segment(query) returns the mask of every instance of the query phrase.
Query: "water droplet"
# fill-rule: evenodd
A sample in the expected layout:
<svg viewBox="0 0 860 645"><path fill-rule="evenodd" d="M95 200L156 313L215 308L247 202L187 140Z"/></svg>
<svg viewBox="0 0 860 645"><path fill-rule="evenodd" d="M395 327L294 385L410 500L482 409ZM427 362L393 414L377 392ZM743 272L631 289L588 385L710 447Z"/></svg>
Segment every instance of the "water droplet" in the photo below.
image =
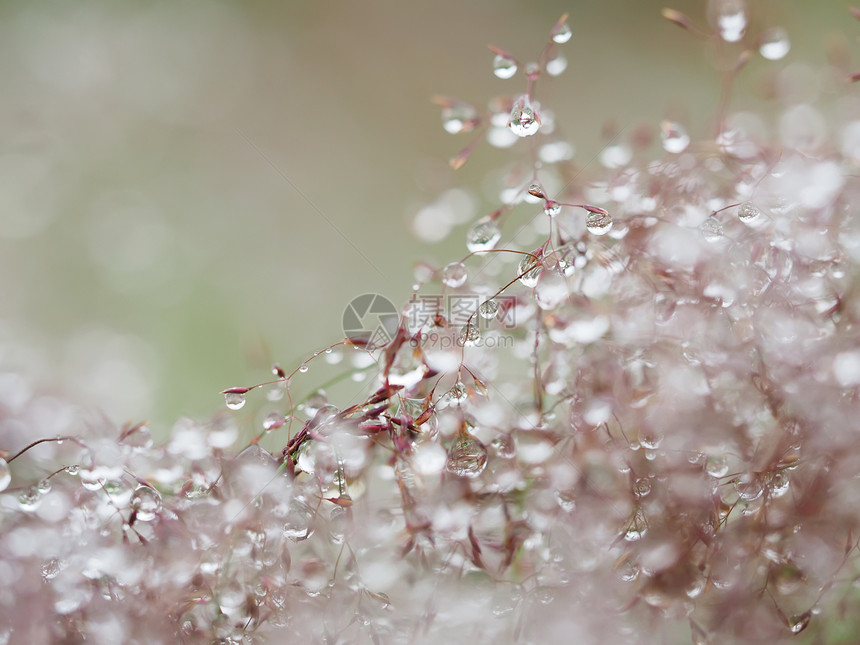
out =
<svg viewBox="0 0 860 645"><path fill-rule="evenodd" d="M471 105L457 102L442 108L441 115L444 129L451 134L456 134L473 130L478 122L478 118L476 110Z"/></svg>
<svg viewBox="0 0 860 645"><path fill-rule="evenodd" d="M651 481L647 478L638 478L635 482L635 492L637 496L642 497L647 496L651 491Z"/></svg>
<svg viewBox="0 0 860 645"><path fill-rule="evenodd" d="M516 61L511 57L501 54L497 54L493 60L493 71L496 76L501 79L510 79L516 74L518 67Z"/></svg>
<svg viewBox="0 0 860 645"><path fill-rule="evenodd" d="M497 316L499 309L498 303L492 298L481 303L479 307L479 315L486 319L492 319Z"/></svg>
<svg viewBox="0 0 860 645"><path fill-rule="evenodd" d="M520 137L526 137L536 134L540 128L541 123L539 116L526 96L522 96L515 101L510 115L509 124L510 130Z"/></svg>
<svg viewBox="0 0 860 645"><path fill-rule="evenodd" d="M299 368L299 372L304 374L308 372L309 368L309 366L305 363L303 363Z"/></svg>
<svg viewBox="0 0 860 645"><path fill-rule="evenodd" d="M738 209L738 216L741 221L747 224L751 224L757 221L761 217L761 212L755 205L750 202L743 202Z"/></svg>
<svg viewBox="0 0 860 645"><path fill-rule="evenodd" d="M644 431L639 435L639 442L641 447L647 450L657 450L660 446L663 440L662 436L654 432Z"/></svg>
<svg viewBox="0 0 860 645"><path fill-rule="evenodd" d="M466 282L468 274L465 265L461 262L454 262L445 266L442 272L442 281L447 287L456 288L461 286Z"/></svg>
<svg viewBox="0 0 860 645"><path fill-rule="evenodd" d="M783 472L776 472L769 482L768 487L770 496L776 498L784 496L788 492L790 484L788 476Z"/></svg>
<svg viewBox="0 0 860 645"><path fill-rule="evenodd" d="M552 41L558 44L563 44L568 42L572 36L572 32L566 20L555 28L552 34Z"/></svg>
<svg viewBox="0 0 860 645"><path fill-rule="evenodd" d="M711 0L709 8L712 19L721 38L727 42L737 42L742 39L746 31L747 23L747 14L744 0Z"/></svg>
<svg viewBox="0 0 860 645"><path fill-rule="evenodd" d="M0 491L6 490L11 481L11 474L9 466L6 460L0 457Z"/></svg>
<svg viewBox="0 0 860 645"><path fill-rule="evenodd" d="M148 522L154 519L160 511L162 507L161 495L154 489L148 486L139 486L134 492L131 499L131 508L136 511L136 519L142 521Z"/></svg>
<svg viewBox="0 0 860 645"><path fill-rule="evenodd" d="M541 199L545 199L545 195L543 187L538 183L533 183L529 185L527 191L526 200L530 203L538 203ZM529 197L534 198L529 200Z"/></svg>
<svg viewBox="0 0 860 645"><path fill-rule="evenodd" d="M519 281L528 288L534 288L543 270L543 265L540 260L531 255L523 257L518 268Z"/></svg>
<svg viewBox="0 0 860 645"><path fill-rule="evenodd" d="M455 402L459 402L463 401L467 398L468 394L467 388L465 386L461 381L457 381L453 387L449 390L448 395L451 400Z"/></svg>
<svg viewBox="0 0 860 645"><path fill-rule="evenodd" d="M670 153L678 154L686 150L690 142L690 138L683 126L677 123L665 120L661 122L661 137L663 149Z"/></svg>
<svg viewBox="0 0 860 645"><path fill-rule="evenodd" d="M245 393L241 392L227 392L223 395L225 396L225 402L227 407L232 410L239 410L245 405L246 401Z"/></svg>
<svg viewBox="0 0 860 645"><path fill-rule="evenodd" d="M721 222L716 217L711 216L702 223L699 228L705 240L710 243L714 243L723 239L723 227Z"/></svg>
<svg viewBox="0 0 860 645"><path fill-rule="evenodd" d="M313 532L312 522L314 518L314 511L300 498L295 498L290 501L284 525L283 534L289 539L296 541L304 540L309 537Z"/></svg>
<svg viewBox="0 0 860 645"><path fill-rule="evenodd" d="M461 477L474 478L479 476L485 469L488 457L487 449L481 442L469 434L464 433L457 438L449 450L446 467L449 472Z"/></svg>
<svg viewBox="0 0 860 645"><path fill-rule="evenodd" d="M51 558L43 563L41 570L41 574L45 580L49 580L55 578L60 572L62 568L61 561L57 558Z"/></svg>
<svg viewBox="0 0 860 645"><path fill-rule="evenodd" d="M284 415L278 412L270 412L264 419L262 423L263 429L267 431L275 429L283 425L284 423Z"/></svg>
<svg viewBox="0 0 860 645"><path fill-rule="evenodd" d="M763 487L761 481L756 475L746 474L738 478L735 482L735 487L740 498L746 501L752 501L757 499L763 494Z"/></svg>
<svg viewBox="0 0 860 645"><path fill-rule="evenodd" d="M548 200L545 202L544 211L549 217L554 217L561 212L561 205L557 202L553 200Z"/></svg>
<svg viewBox="0 0 860 645"><path fill-rule="evenodd" d="M494 249L501 236L501 232L496 222L488 218L484 218L476 222L468 231L466 240L466 244L469 251L475 253Z"/></svg>
<svg viewBox="0 0 860 645"><path fill-rule="evenodd" d="M462 328L459 338L459 343L463 346L475 346L480 340L480 332L477 326L469 324Z"/></svg>
<svg viewBox="0 0 860 645"><path fill-rule="evenodd" d="M774 27L763 33L760 39L759 53L765 58L769 60L779 60L785 57L789 53L791 46L787 31L780 27Z"/></svg>
<svg viewBox="0 0 860 645"><path fill-rule="evenodd" d="M589 211L586 220L586 227L589 232L595 235L604 235L612 229L613 221L610 215L606 213L602 213L593 211Z"/></svg>
<svg viewBox="0 0 860 645"><path fill-rule="evenodd" d="M789 622L790 631L794 634L798 634L807 628L811 619L812 612L808 611L798 615L792 616Z"/></svg>
<svg viewBox="0 0 860 645"><path fill-rule="evenodd" d="M44 478L37 483L36 487L38 492L42 495L49 493L52 489L52 485L50 479Z"/></svg>
<svg viewBox="0 0 860 645"><path fill-rule="evenodd" d="M74 476L78 475L79 471L79 466L75 464L66 467L65 470L66 473L72 476Z"/></svg>
<svg viewBox="0 0 860 645"><path fill-rule="evenodd" d="M492 442L492 446L498 456L505 459L510 459L514 457L516 453L516 444L510 433L498 435Z"/></svg>
<svg viewBox="0 0 860 645"><path fill-rule="evenodd" d="M546 70L549 75L555 77L563 73L568 68L568 62L565 56L560 53L546 61Z"/></svg>
<svg viewBox="0 0 860 645"><path fill-rule="evenodd" d="M22 510L29 512L35 511L41 503L42 497L38 490L34 485L19 494L18 499L19 504Z"/></svg>
<svg viewBox="0 0 860 645"><path fill-rule="evenodd" d="M706 471L711 477L718 478L722 478L728 473L729 469L728 461L725 456L712 456L707 459L705 466Z"/></svg>
<svg viewBox="0 0 860 645"><path fill-rule="evenodd" d="M535 289L535 295L536 301L539 307L544 310L550 310L554 309L567 299L569 294L567 282L564 276L560 273L556 271L544 271L539 277Z"/></svg>

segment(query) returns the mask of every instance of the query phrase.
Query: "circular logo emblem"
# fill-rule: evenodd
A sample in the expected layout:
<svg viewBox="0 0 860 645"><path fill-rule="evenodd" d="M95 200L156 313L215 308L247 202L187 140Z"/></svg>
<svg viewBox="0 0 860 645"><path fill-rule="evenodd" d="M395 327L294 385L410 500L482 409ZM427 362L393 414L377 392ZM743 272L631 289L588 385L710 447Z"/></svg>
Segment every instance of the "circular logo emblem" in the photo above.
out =
<svg viewBox="0 0 860 645"><path fill-rule="evenodd" d="M343 331L346 339L350 341L373 349L384 346L392 340L397 331L399 324L399 312L392 302L380 294L364 294L353 299L344 310L343 319Z"/></svg>

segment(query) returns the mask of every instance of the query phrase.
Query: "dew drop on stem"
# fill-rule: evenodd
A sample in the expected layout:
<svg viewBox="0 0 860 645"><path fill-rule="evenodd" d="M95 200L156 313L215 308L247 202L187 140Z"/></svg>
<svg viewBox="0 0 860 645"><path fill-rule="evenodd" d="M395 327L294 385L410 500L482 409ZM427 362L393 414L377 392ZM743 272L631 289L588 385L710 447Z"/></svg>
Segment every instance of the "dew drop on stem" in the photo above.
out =
<svg viewBox="0 0 860 645"><path fill-rule="evenodd" d="M467 234L466 243L468 250L474 253L493 250L501 237L501 232L496 222L488 218L484 218L475 223L469 230Z"/></svg>
<svg viewBox="0 0 860 645"><path fill-rule="evenodd" d="M674 154L678 154L684 151L689 146L690 138L683 126L677 123L665 120L661 122L661 139L663 148L668 152Z"/></svg>
<svg viewBox="0 0 860 645"><path fill-rule="evenodd" d="M456 288L461 286L466 282L467 276L467 271L465 265L461 262L454 262L445 266L442 272L442 282L447 286L451 288Z"/></svg>
<svg viewBox="0 0 860 645"><path fill-rule="evenodd" d="M567 21L565 21L555 28L552 34L552 41L558 44L563 44L568 42L572 36L572 32Z"/></svg>
<svg viewBox="0 0 860 645"><path fill-rule="evenodd" d="M535 110L527 96L523 95L515 101L510 115L509 126L512 132L520 137L527 137L535 134L539 131L541 124L539 116Z"/></svg>
<svg viewBox="0 0 860 645"><path fill-rule="evenodd" d="M515 75L518 69L516 61L511 57L501 54L497 54L493 60L493 71L496 77L503 79L510 79Z"/></svg>
<svg viewBox="0 0 860 645"><path fill-rule="evenodd" d="M596 235L605 235L612 229L613 223L612 217L608 214L594 211L590 211L586 218L586 228L589 233Z"/></svg>
<svg viewBox="0 0 860 645"><path fill-rule="evenodd" d="M486 319L492 319L497 316L499 309L498 303L492 299L488 299L479 305L479 315Z"/></svg>
<svg viewBox="0 0 860 645"><path fill-rule="evenodd" d="M764 59L773 60L779 60L785 57L789 53L791 46L787 31L780 27L774 27L763 33L760 39L759 52Z"/></svg>
<svg viewBox="0 0 860 645"><path fill-rule="evenodd" d="M455 440L449 451L446 466L448 471L460 477L471 478L478 477L485 469L488 457L487 449L482 443L470 434L464 433Z"/></svg>
<svg viewBox="0 0 860 645"><path fill-rule="evenodd" d="M232 410L239 410L246 404L246 396L244 392L227 392L224 394L225 398L225 402L227 407Z"/></svg>
<svg viewBox="0 0 860 645"><path fill-rule="evenodd" d="M745 202L738 207L738 218L746 224L752 224L758 221L761 215L761 211L756 206L750 202Z"/></svg>
<svg viewBox="0 0 860 645"><path fill-rule="evenodd" d="M5 459L0 458L0 491L6 490L11 481L11 475L9 466Z"/></svg>

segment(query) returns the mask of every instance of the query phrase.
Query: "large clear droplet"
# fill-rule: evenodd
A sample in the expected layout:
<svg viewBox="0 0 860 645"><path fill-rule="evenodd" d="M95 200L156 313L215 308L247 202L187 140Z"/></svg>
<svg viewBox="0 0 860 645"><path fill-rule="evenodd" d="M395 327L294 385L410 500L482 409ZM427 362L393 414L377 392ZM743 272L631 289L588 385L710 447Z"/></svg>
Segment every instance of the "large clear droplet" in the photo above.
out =
<svg viewBox="0 0 860 645"><path fill-rule="evenodd" d="M544 211L549 217L554 217L561 212L561 205L557 202L553 200L548 200L545 202Z"/></svg>
<svg viewBox="0 0 860 645"><path fill-rule="evenodd" d="M675 154L678 154L684 151L688 146L690 142L690 138L684 128L678 123L665 120L661 122L661 135L662 145L665 151Z"/></svg>
<svg viewBox="0 0 860 645"><path fill-rule="evenodd" d="M545 67L548 74L555 77L560 75L568 68L568 62L566 57L561 54L559 54L546 61Z"/></svg>
<svg viewBox="0 0 860 645"><path fill-rule="evenodd" d="M6 490L11 481L11 474L9 466L6 460L0 457L0 491Z"/></svg>
<svg viewBox="0 0 860 645"><path fill-rule="evenodd" d="M501 232L496 222L490 219L484 218L475 223L467 233L466 244L469 251L475 253L486 251L494 249L501 236Z"/></svg>
<svg viewBox="0 0 860 645"><path fill-rule="evenodd" d="M750 202L743 202L738 209L738 216L740 220L746 224L753 224L760 218L761 212L755 205Z"/></svg>
<svg viewBox="0 0 860 645"><path fill-rule="evenodd" d="M520 137L526 137L536 134L539 130L541 125L539 116L526 96L521 96L514 104L509 121L509 126L512 132Z"/></svg>
<svg viewBox="0 0 860 645"><path fill-rule="evenodd" d="M487 449L479 440L468 434L463 434L458 437L449 450L446 466L448 471L460 477L473 478L478 477L485 469L488 457Z"/></svg>
<svg viewBox="0 0 860 645"><path fill-rule="evenodd" d="M591 234L598 235L605 235L612 229L613 221L609 214L592 211L590 211L587 216L586 221L586 228Z"/></svg>
<svg viewBox="0 0 860 645"><path fill-rule="evenodd" d="M473 130L478 120L476 109L470 105L462 103L454 103L454 104L443 107L441 114L444 129L449 133L456 134Z"/></svg>
<svg viewBox="0 0 860 645"><path fill-rule="evenodd" d="M161 509L162 505L161 495L154 489L148 486L139 486L134 492L131 499L131 506L136 512L136 519L142 521L148 522L156 518Z"/></svg>
<svg viewBox="0 0 860 645"><path fill-rule="evenodd" d="M779 60L785 57L789 52L791 46L787 31L779 26L768 30L761 36L759 50L760 54L765 58L769 60Z"/></svg>
<svg viewBox="0 0 860 645"><path fill-rule="evenodd" d="M543 269L543 265L541 261L533 256L529 255L523 258L520 263L518 268L519 280L523 285L529 288L534 288Z"/></svg>
<svg viewBox="0 0 860 645"><path fill-rule="evenodd" d="M469 324L462 328L459 338L459 343L463 346L475 346L480 340L480 332L477 326Z"/></svg>
<svg viewBox="0 0 860 645"><path fill-rule="evenodd" d="M709 11L712 22L716 28L720 37L727 42L737 42L742 39L746 31L748 21L745 0L710 0Z"/></svg>
<svg viewBox="0 0 860 645"><path fill-rule="evenodd" d="M538 305L541 309L548 310L554 309L567 299L569 294L566 280L558 271L544 271L540 276L535 287L535 297Z"/></svg>
<svg viewBox="0 0 860 645"><path fill-rule="evenodd" d="M35 511L42 501L42 497L38 490L34 485L19 494L18 498L18 502L22 510L29 512Z"/></svg>
<svg viewBox="0 0 860 645"><path fill-rule="evenodd" d="M568 42L572 36L572 32L566 20L554 30L552 36L553 41L558 44L563 44Z"/></svg>
<svg viewBox="0 0 860 645"><path fill-rule="evenodd" d="M723 227L720 221L716 217L712 216L703 221L699 228L705 240L710 243L715 243L723 239Z"/></svg>
<svg viewBox="0 0 860 645"><path fill-rule="evenodd" d="M499 307L498 303L494 299L490 299L481 303L479 307L479 315L486 319L492 319L496 317L498 313Z"/></svg>
<svg viewBox="0 0 860 645"><path fill-rule="evenodd" d="M465 265L461 262L454 262L445 266L442 272L442 281L447 287L456 288L461 286L466 282L468 274Z"/></svg>
<svg viewBox="0 0 860 645"><path fill-rule="evenodd" d="M246 397L244 392L228 392L230 391L224 393L226 406L232 410L239 410L246 404Z"/></svg>
<svg viewBox="0 0 860 645"><path fill-rule="evenodd" d="M498 54L494 57L493 64L493 71L496 76L501 79L510 79L516 74L518 67L516 61L510 57L502 54Z"/></svg>

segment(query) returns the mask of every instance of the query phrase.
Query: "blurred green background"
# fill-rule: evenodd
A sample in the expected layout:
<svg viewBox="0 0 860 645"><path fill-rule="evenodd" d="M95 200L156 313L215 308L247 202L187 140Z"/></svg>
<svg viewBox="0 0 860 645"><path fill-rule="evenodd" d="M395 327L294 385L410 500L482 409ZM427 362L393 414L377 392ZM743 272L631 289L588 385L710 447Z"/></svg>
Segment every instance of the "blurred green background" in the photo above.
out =
<svg viewBox="0 0 860 645"><path fill-rule="evenodd" d="M0 305L0 369L23 372L34 386L104 411L116 423L147 418L164 430L181 414L205 418L224 407L220 389L266 380L273 361L291 369L314 350L340 339L342 309L353 296L376 291L399 303L409 298L413 263L424 258L437 265L464 256L464 223L443 241L429 245L410 232L413 215L454 185L474 187L473 218L498 206L493 195L481 187L486 170L504 165L513 152L483 146L460 173L450 172L446 162L467 140L444 133L432 94L450 95L484 105L491 96L522 91L522 77L503 82L491 74L490 42L526 59L537 55L557 17L569 11L574 37L563 50L570 63L567 73L542 85L539 93L577 149L575 160L583 166L601 149L601 126L610 119L626 129L672 116L686 124L694 136L706 134L718 102L719 84L702 44L660 17L663 0L601 0L535 3L492 0L426 2L233 2L175 1L137 3L0 3L0 268L4 277ZM829 49L842 44L855 49L860 28L840 1L754 2L758 24L787 27L794 47L786 59L776 64L754 57L734 104L754 103L772 71L803 60L822 65ZM704 1L685 0L668 3L704 25Z"/></svg>

